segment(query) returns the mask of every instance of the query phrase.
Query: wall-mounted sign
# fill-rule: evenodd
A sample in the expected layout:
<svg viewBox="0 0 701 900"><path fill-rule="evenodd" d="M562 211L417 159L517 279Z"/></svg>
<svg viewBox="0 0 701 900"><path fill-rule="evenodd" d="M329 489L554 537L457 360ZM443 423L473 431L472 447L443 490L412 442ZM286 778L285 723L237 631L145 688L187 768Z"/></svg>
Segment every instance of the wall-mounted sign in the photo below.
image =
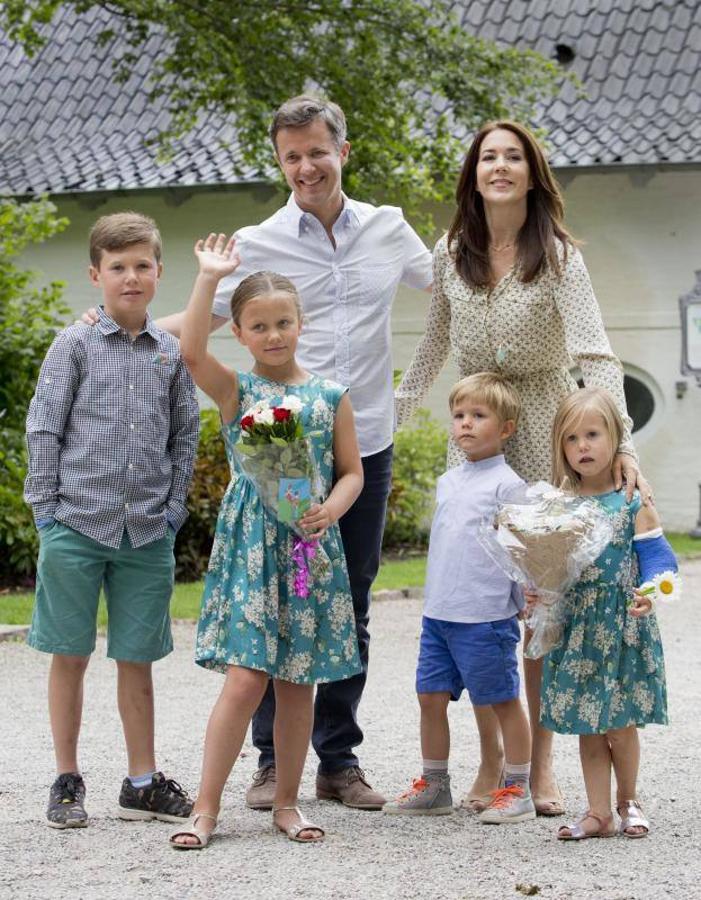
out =
<svg viewBox="0 0 701 900"><path fill-rule="evenodd" d="M691 292L679 298L682 332L682 348L681 371L683 375L692 375L701 376L701 269L696 272L696 283Z"/></svg>

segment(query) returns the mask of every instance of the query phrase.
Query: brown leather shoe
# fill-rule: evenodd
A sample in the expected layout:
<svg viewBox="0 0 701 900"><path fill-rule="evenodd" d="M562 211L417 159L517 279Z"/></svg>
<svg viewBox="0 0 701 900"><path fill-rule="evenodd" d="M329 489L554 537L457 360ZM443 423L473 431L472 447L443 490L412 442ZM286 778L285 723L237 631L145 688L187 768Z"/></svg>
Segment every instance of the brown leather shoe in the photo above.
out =
<svg viewBox="0 0 701 900"><path fill-rule="evenodd" d="M276 770L274 765L270 765L259 768L253 775L253 783L249 788L246 794L246 804L249 808L257 810L271 810L273 807L273 803L276 787Z"/></svg>
<svg viewBox="0 0 701 900"><path fill-rule="evenodd" d="M331 775L318 774L316 780L316 795L318 799L335 800L350 808L366 810L381 810L386 801L384 797L373 789L366 780L363 770L356 766L352 766Z"/></svg>

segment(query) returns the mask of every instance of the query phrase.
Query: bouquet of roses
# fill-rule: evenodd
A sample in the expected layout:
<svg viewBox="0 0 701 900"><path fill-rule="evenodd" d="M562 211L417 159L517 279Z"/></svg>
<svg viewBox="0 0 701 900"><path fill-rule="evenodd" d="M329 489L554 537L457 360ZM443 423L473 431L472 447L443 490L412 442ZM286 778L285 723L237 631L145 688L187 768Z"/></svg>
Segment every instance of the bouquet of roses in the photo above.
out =
<svg viewBox="0 0 701 900"><path fill-rule="evenodd" d="M308 541L299 521L314 502L321 501L323 492L322 482L314 458L310 440L314 432L305 433L301 418L303 403L296 397L288 394L277 406L261 400L245 412L240 421L241 437L233 447L241 468L254 485L265 508L279 521L289 526L296 535L292 553L295 564L294 584L296 593L305 598L309 593L310 564L314 561L315 566L324 566L324 555L317 541Z"/></svg>
<svg viewBox="0 0 701 900"><path fill-rule="evenodd" d="M482 523L479 535L480 543L501 569L514 580L538 592L538 601L526 610L526 623L533 633L525 654L529 658L539 658L560 643L568 611L565 593L612 539L612 527L609 517L597 504L587 499L564 493L544 481L531 485L522 485L512 489L498 507L495 515Z"/></svg>

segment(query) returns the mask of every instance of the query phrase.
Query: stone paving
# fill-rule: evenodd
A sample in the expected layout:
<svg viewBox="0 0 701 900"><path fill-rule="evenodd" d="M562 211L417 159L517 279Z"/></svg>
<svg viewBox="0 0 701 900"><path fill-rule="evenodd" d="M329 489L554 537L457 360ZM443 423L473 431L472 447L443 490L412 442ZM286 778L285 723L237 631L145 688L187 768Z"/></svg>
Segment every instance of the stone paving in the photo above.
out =
<svg viewBox="0 0 701 900"><path fill-rule="evenodd" d="M559 820L542 819L519 826L484 827L468 814L409 820L350 810L314 799L314 758L310 752L300 800L306 813L328 829L326 843L316 846L299 846L272 832L269 814L247 811L243 804L245 788L257 761L248 742L227 787L218 836L203 852L179 853L167 847L168 825L119 822L113 814L126 763L115 699L115 671L101 639L87 676L81 758L88 789L89 829L71 833L53 831L44 825L44 809L54 768L46 709L46 677L49 659L14 640L0 644L3 715L0 730L0 898L114 900L137 898L335 898L434 898L444 900L500 900L528 895L561 899L654 900L661 898L701 898L696 792L701 724L701 630L696 608L701 580L701 560L684 564L685 594L682 602L659 613L667 658L671 727L651 727L642 734L643 753L639 795L653 825L649 839L634 841L622 839L564 844L553 839ZM360 714L366 736L360 755L371 782L391 796L406 788L419 771L418 710L412 689L421 611L420 600L409 598L374 603L371 627L373 638L370 678ZM193 792L196 788L206 719L222 678L192 665L193 624L176 625L176 651L156 666L158 764ZM465 700L451 705L453 744L451 765L456 799L467 790L477 760L476 730ZM556 765L570 816L579 813L585 805L575 737L557 738Z"/></svg>

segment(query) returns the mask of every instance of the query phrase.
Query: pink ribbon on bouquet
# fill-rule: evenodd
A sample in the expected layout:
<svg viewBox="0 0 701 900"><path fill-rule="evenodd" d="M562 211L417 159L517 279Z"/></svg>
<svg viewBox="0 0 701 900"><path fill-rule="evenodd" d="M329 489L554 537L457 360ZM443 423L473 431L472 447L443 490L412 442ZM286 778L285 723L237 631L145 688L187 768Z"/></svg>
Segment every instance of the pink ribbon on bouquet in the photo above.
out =
<svg viewBox="0 0 701 900"><path fill-rule="evenodd" d="M294 594L305 599L309 597L310 591L310 562L316 555L319 545L318 539L310 540L298 538L293 543L292 559L295 565L293 580L294 584Z"/></svg>

